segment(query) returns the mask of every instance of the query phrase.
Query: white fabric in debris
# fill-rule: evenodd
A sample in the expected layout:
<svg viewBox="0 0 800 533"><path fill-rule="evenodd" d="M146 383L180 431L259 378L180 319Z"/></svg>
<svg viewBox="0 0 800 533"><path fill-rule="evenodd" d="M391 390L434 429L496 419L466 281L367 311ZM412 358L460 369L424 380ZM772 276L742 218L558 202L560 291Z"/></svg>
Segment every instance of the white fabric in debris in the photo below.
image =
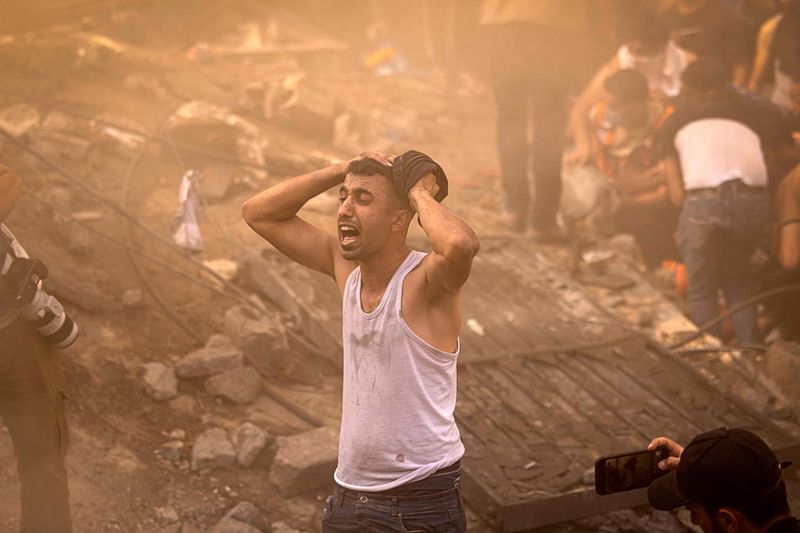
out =
<svg viewBox="0 0 800 533"><path fill-rule="evenodd" d="M194 171L189 169L183 176L179 192L179 205L175 215L173 239L176 245L183 249L193 252L201 252L203 248L203 239L199 221L199 199L195 187L199 175Z"/></svg>

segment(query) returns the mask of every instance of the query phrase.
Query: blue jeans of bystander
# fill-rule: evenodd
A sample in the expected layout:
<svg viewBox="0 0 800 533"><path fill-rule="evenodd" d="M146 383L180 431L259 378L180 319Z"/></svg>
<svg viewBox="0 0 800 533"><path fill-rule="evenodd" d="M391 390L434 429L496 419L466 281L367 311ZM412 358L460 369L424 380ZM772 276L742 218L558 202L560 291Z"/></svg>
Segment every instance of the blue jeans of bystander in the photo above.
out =
<svg viewBox="0 0 800 533"><path fill-rule="evenodd" d="M678 245L687 269L688 286L687 301L690 316L699 326L719 316L718 293L722 291L729 309L755 295L757 288L757 280L752 272L751 259L756 249L767 236L769 200L765 190L744 187L738 179L724 183L718 188L687 196L678 224ZM756 308L754 304L734 313L731 318L736 337L739 342L757 342L759 338L756 320ZM718 336L722 330L718 327L710 332Z"/></svg>

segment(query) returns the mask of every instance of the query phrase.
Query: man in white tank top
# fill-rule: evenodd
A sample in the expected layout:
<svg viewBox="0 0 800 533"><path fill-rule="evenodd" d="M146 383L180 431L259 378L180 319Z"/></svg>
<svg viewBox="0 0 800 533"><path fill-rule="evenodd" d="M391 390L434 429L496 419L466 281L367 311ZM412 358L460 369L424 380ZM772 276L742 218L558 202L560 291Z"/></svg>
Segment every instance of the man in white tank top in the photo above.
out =
<svg viewBox="0 0 800 533"><path fill-rule="evenodd" d="M354 159L284 181L252 197L243 206L244 219L258 233L291 259L334 278L343 297L343 408L335 491L326 503L323 515L323 531L466 531L466 520L460 492L460 459L465 451L453 415L456 399L456 362L460 346L458 337L461 324L460 291L467 279L480 242L471 228L439 203L447 193L447 180L440 166L424 154L412 150L394 158L369 151ZM296 214L307 201L333 187L339 187L338 235L332 236L300 219ZM411 251L406 244L407 230L415 212L433 250L427 254Z"/></svg>

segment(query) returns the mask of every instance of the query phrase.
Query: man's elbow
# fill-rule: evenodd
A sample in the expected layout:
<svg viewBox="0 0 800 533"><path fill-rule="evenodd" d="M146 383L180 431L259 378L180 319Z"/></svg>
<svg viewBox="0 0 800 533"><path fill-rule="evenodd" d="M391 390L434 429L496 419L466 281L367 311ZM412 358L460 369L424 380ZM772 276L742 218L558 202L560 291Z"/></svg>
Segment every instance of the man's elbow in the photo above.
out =
<svg viewBox="0 0 800 533"><path fill-rule="evenodd" d="M465 234L463 235L452 235L444 249L443 254L448 261L454 263L471 262L473 258L477 255L480 245L478 238L474 234L470 235Z"/></svg>

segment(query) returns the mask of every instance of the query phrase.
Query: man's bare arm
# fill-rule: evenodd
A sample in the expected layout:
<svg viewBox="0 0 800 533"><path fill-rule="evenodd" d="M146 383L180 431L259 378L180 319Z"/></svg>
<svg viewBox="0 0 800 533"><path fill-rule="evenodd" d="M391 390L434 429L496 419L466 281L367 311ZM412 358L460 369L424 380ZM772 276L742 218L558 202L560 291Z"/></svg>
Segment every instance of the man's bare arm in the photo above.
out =
<svg viewBox="0 0 800 533"><path fill-rule="evenodd" d="M303 265L336 278L336 265L338 260L345 261L336 251L337 243L335 238L298 217L297 213L308 200L343 182L349 160L316 171L288 179L257 194L246 201L242 207L243 216L250 227L288 257Z"/></svg>
<svg viewBox="0 0 800 533"><path fill-rule="evenodd" d="M0 222L3 222L10 213L21 193L21 180L17 175L5 166L0 165Z"/></svg>
<svg viewBox="0 0 800 533"><path fill-rule="evenodd" d="M456 293L467 280L470 273L472 261L479 249L479 241L474 231L462 220L433 198L438 190L435 177L430 174L420 180L413 186L408 195L411 205L419 215L420 222L432 246L433 250L423 263L428 285L436 291Z"/></svg>

